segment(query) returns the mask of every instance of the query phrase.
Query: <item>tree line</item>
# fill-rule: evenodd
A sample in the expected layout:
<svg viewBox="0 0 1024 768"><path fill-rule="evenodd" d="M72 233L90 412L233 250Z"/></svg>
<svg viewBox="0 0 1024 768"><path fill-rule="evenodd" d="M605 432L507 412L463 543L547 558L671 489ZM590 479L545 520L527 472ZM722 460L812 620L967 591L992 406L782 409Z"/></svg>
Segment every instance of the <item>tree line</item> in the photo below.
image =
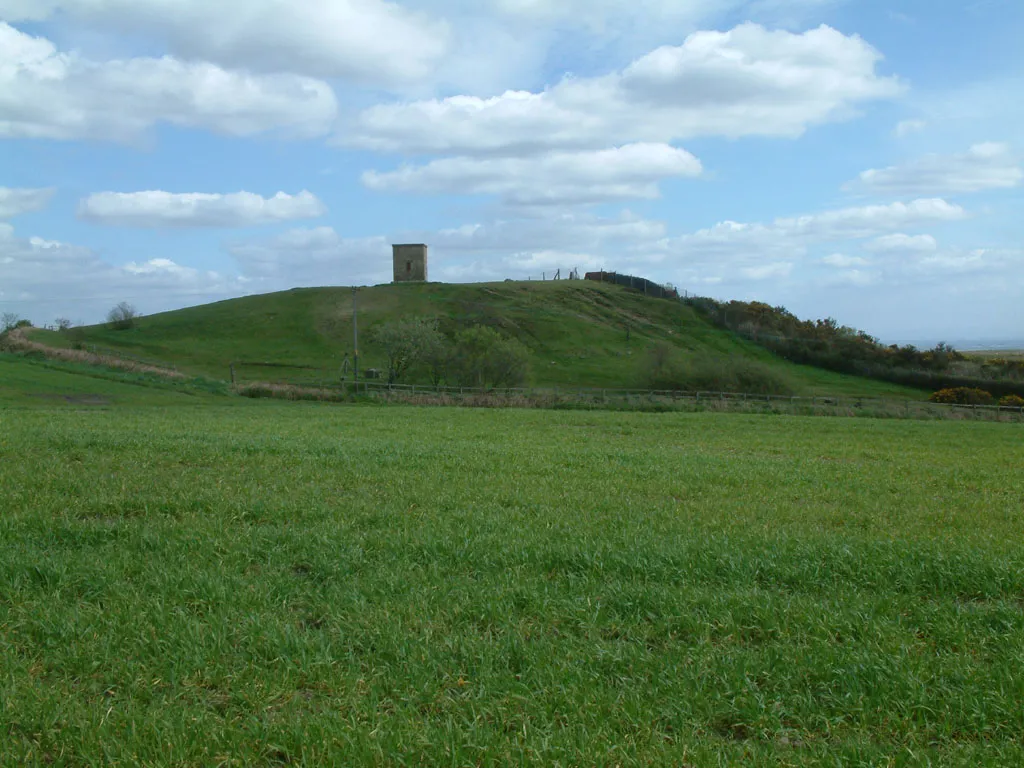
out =
<svg viewBox="0 0 1024 768"><path fill-rule="evenodd" d="M861 330L842 325L834 319L802 320L783 307L773 307L765 303L735 301L721 302L707 298L693 298L686 301L717 326L736 332L788 361L924 389L982 388L998 396L1024 393L1024 366L1018 361L996 358L981 360L967 357L948 344L940 343L929 349L920 349L913 345L882 344L879 339Z"/></svg>

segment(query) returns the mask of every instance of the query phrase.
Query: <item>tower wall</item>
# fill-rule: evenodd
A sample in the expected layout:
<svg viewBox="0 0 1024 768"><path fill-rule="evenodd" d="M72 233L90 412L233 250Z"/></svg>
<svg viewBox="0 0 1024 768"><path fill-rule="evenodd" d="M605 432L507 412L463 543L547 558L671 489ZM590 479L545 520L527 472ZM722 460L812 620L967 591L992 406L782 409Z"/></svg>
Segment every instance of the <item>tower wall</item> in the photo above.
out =
<svg viewBox="0 0 1024 768"><path fill-rule="evenodd" d="M427 280L428 272L428 246L424 244L395 244L393 250L394 282L422 282Z"/></svg>

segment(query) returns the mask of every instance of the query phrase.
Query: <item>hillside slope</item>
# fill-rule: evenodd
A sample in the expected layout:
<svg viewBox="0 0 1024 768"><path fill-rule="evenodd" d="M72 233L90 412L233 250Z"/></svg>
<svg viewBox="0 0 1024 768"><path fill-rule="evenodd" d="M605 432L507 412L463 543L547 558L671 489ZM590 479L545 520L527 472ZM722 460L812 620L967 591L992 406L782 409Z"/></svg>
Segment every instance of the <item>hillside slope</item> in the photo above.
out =
<svg viewBox="0 0 1024 768"><path fill-rule="evenodd" d="M0 410L9 407L45 407L64 406L74 408L131 405L176 406L201 405L213 402L233 404L237 399L226 397L227 387L220 386L220 393L209 384L205 389L192 380L176 380L88 365L41 359L35 356L0 352Z"/></svg>
<svg viewBox="0 0 1024 768"><path fill-rule="evenodd" d="M795 391L804 394L851 394L921 398L921 392L787 363L729 332L715 328L687 306L674 301L650 298L618 286L584 281L482 283L478 284L401 284L358 289L358 316L361 368L384 367L382 352L370 342L372 327L402 316L438 316L446 333L477 324L489 325L520 340L532 353L533 384L557 386L638 387L640 363L654 343L667 342L683 352L695 356L741 356L762 361L790 379ZM295 370L255 367L243 363L260 362L309 366L335 379L346 356L352 354L352 290L348 288L310 288L241 298L144 317L133 330L115 331L100 325L77 330L83 343L117 350L127 355L174 364L184 372L226 380L231 362L242 380L294 378ZM34 338L51 343L67 343L64 337L38 331Z"/></svg>

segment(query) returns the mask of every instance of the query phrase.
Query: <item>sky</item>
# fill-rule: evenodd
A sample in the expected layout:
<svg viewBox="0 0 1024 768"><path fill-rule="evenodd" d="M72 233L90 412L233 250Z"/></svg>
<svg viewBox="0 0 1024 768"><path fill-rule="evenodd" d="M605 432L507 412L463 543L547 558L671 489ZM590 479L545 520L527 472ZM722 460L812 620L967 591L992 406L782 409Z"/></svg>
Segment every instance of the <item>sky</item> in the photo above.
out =
<svg viewBox="0 0 1024 768"><path fill-rule="evenodd" d="M144 315L237 296L308 286L377 284L391 280L391 243L422 242L430 246L430 280L451 282L523 279L602 269L631 273L715 299L761 300L807 318L831 317L891 342L1024 339L1024 3L1019 0L195 0L0 0L0 309L42 324L99 322L114 304L127 300Z"/></svg>

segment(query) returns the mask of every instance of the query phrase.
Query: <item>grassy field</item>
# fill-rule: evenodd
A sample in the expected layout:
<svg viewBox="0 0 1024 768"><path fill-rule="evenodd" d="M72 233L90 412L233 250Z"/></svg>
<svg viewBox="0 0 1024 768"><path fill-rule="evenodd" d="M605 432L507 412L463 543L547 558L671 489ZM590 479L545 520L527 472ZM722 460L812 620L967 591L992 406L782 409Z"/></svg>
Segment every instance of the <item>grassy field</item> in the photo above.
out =
<svg viewBox="0 0 1024 768"><path fill-rule="evenodd" d="M90 365L44 360L37 357L0 353L0 406L65 405L80 407L101 407L131 405L171 406L178 405L197 405L209 403L214 396L218 402L225 402L228 389L215 383L190 379L168 380L159 376L126 372Z"/></svg>
<svg viewBox="0 0 1024 768"><path fill-rule="evenodd" d="M1017 765L1024 764L1024 511L1023 446L1018 425L683 414L632 414L317 406L255 401L240 407L91 409L33 401L0 410L0 765L183 765Z"/></svg>
<svg viewBox="0 0 1024 768"><path fill-rule="evenodd" d="M872 396L924 399L926 392L788 363L750 342L711 325L689 307L674 301L649 298L617 286L586 281L552 281L484 284L421 284L387 285L359 289L361 368L385 367L384 356L370 341L373 326L404 316L439 317L448 332L476 324L493 326L523 342L530 351L534 384L546 386L638 387L642 361L653 344L665 341L690 356L736 356L758 360L789 381L795 394ZM290 380L296 378L337 378L345 353L352 354L352 292L344 288L314 288L247 297L145 317L134 330L118 331L99 326L76 330L84 343L117 350L146 360L163 361L190 373L223 380L229 377L229 363L241 361L314 365L315 372L236 365L239 380ZM69 338L53 332L35 331L32 337L51 345L68 345Z"/></svg>

